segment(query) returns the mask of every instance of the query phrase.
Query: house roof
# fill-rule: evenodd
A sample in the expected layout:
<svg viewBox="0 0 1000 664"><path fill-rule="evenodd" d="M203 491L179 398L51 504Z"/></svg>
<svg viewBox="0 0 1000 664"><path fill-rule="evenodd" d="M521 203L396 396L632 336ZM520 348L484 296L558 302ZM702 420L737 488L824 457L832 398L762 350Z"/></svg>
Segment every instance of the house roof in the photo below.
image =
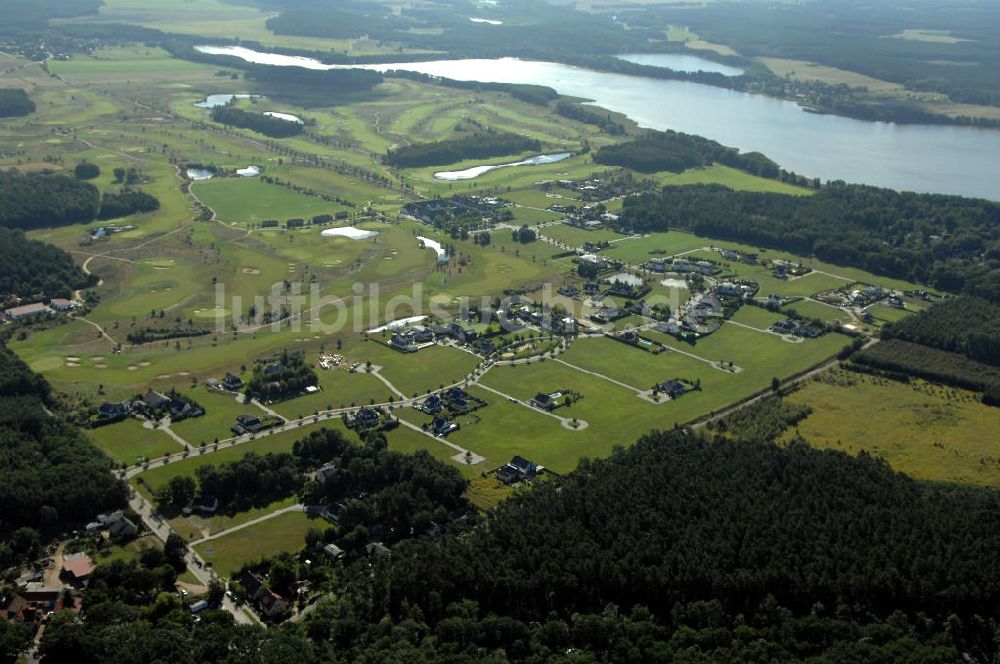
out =
<svg viewBox="0 0 1000 664"><path fill-rule="evenodd" d="M62 569L77 579L85 578L92 574L95 568L92 558L88 554L82 553L72 554L64 557L63 562Z"/></svg>

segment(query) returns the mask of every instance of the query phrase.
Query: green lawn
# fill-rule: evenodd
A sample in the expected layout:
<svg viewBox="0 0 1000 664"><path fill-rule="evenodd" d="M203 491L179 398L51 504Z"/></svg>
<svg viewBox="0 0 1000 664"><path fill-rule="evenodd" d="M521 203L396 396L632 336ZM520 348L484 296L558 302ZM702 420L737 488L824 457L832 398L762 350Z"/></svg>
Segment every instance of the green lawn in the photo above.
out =
<svg viewBox="0 0 1000 664"><path fill-rule="evenodd" d="M295 552L304 547L306 534L310 528L325 528L326 522L320 519L311 519L303 512L289 512L194 547L196 551L224 577L230 577L245 564L286 552Z"/></svg>
<svg viewBox="0 0 1000 664"><path fill-rule="evenodd" d="M141 459L154 459L182 451L183 447L164 432L145 428L139 420L128 419L120 422L92 429L85 430L87 437L99 448L107 454L118 464L134 465Z"/></svg>
<svg viewBox="0 0 1000 664"><path fill-rule="evenodd" d="M343 366L332 370L317 370L321 391L274 404L270 407L288 419L297 419L301 416L307 416L319 411L335 408L349 407L353 404L362 405L372 402L381 403L387 402L392 394L388 388L374 376L360 372L352 374L348 372L347 368Z"/></svg>
<svg viewBox="0 0 1000 664"><path fill-rule="evenodd" d="M479 358L474 355L454 348L437 345L423 349L416 353L402 353L374 341L370 341L366 344L354 347L349 354L352 360L366 362L370 359L374 364L382 367L381 373L405 395L410 396L463 380L478 364Z"/></svg>
<svg viewBox="0 0 1000 664"><path fill-rule="evenodd" d="M228 222L257 223L269 219L286 220L292 218L310 218L315 215L339 211L342 206L292 191L281 186L266 183L257 178L218 178L193 184L192 189L202 202L215 210L220 219Z"/></svg>

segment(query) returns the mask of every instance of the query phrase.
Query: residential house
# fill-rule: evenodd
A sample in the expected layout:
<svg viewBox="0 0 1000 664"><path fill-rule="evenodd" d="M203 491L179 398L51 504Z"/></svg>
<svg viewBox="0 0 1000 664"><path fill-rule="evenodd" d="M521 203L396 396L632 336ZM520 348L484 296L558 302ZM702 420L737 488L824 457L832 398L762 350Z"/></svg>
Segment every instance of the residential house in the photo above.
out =
<svg viewBox="0 0 1000 664"><path fill-rule="evenodd" d="M52 298L49 303L50 308L58 312L63 312L68 311L76 307L76 303L71 300L62 298Z"/></svg>
<svg viewBox="0 0 1000 664"><path fill-rule="evenodd" d="M436 417L433 422L431 427L431 431L435 436L444 437L454 431L459 429L459 425L443 417Z"/></svg>
<svg viewBox="0 0 1000 664"><path fill-rule="evenodd" d="M416 352L420 349L417 347L414 332L407 330L397 330L393 332L390 342L390 345L397 350L409 353Z"/></svg>
<svg viewBox="0 0 1000 664"><path fill-rule="evenodd" d="M380 542L370 542L365 547L366 554L368 557L383 558L387 558L391 556L391 550L382 543Z"/></svg>
<svg viewBox="0 0 1000 664"><path fill-rule="evenodd" d="M597 283L585 283L583 288L585 295L590 296L594 296L600 293L600 285Z"/></svg>
<svg viewBox="0 0 1000 664"><path fill-rule="evenodd" d="M430 328L420 325L410 329L414 337L414 341L418 343L426 343L434 341L434 333Z"/></svg>
<svg viewBox="0 0 1000 664"><path fill-rule="evenodd" d="M442 412L444 404L441 396L437 394L431 394L424 400L419 409L428 414L436 414Z"/></svg>
<svg viewBox="0 0 1000 664"><path fill-rule="evenodd" d="M381 415L377 409L369 407L365 407L358 411L355 417L355 425L364 428L371 428L379 426L381 422Z"/></svg>
<svg viewBox="0 0 1000 664"><path fill-rule="evenodd" d="M132 411L132 405L128 400L119 402L110 402L102 403L98 408L98 417L103 422L112 422L122 420L128 417Z"/></svg>
<svg viewBox="0 0 1000 664"><path fill-rule="evenodd" d="M335 544L331 543L323 546L323 551L331 560L336 560L344 556L344 551L339 547Z"/></svg>
<svg viewBox="0 0 1000 664"><path fill-rule="evenodd" d="M534 406L543 410L551 411L558 407L560 404L558 400L562 396L562 392L547 393L539 392L529 400L529 404Z"/></svg>
<svg viewBox="0 0 1000 664"><path fill-rule="evenodd" d="M243 388L244 384L241 378L230 373L227 373L222 381L223 388L231 392L235 392Z"/></svg>
<svg viewBox="0 0 1000 664"><path fill-rule="evenodd" d="M91 557L85 553L80 552L64 556L60 576L71 583L78 584L86 582L94 571L95 565Z"/></svg>
<svg viewBox="0 0 1000 664"><path fill-rule="evenodd" d="M337 468L335 464L331 462L332 463L326 463L317 470L315 476L316 482L323 486L329 479L335 475Z"/></svg>
<svg viewBox="0 0 1000 664"><path fill-rule="evenodd" d="M156 411L168 405L172 399L150 388L142 400L147 409L151 411Z"/></svg>
<svg viewBox="0 0 1000 664"><path fill-rule="evenodd" d="M668 395L671 399L675 399L685 394L688 390L687 386L678 380L672 379L659 384L657 387L656 391Z"/></svg>
<svg viewBox="0 0 1000 664"><path fill-rule="evenodd" d="M568 285L564 285L558 289L558 293L566 297L574 298L578 296L580 291L578 287Z"/></svg>
<svg viewBox="0 0 1000 664"><path fill-rule="evenodd" d="M514 456L509 462L495 471L496 476L502 481L507 484L512 484L517 482L530 480L534 478L540 469L536 464L520 456Z"/></svg>

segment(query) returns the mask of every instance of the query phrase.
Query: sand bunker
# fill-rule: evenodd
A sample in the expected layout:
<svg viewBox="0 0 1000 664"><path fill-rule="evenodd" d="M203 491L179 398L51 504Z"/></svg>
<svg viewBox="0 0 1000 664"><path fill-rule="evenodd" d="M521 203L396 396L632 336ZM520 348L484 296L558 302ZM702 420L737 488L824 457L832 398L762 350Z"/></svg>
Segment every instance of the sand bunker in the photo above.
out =
<svg viewBox="0 0 1000 664"><path fill-rule="evenodd" d="M79 362L81 358L74 356L68 356L65 358L67 362Z"/></svg>
<svg viewBox="0 0 1000 664"><path fill-rule="evenodd" d="M99 363L94 366L99 369L104 369L108 368L108 365L107 364Z"/></svg>
<svg viewBox="0 0 1000 664"><path fill-rule="evenodd" d="M143 361L138 363L138 366L145 367L151 366L151 363L147 361Z"/></svg>
<svg viewBox="0 0 1000 664"><path fill-rule="evenodd" d="M260 269L255 268L251 267L245 267L242 269L242 273L247 274L256 275L261 273Z"/></svg>
<svg viewBox="0 0 1000 664"><path fill-rule="evenodd" d="M130 365L127 367L127 371L134 371L138 370L138 367L134 365Z"/></svg>

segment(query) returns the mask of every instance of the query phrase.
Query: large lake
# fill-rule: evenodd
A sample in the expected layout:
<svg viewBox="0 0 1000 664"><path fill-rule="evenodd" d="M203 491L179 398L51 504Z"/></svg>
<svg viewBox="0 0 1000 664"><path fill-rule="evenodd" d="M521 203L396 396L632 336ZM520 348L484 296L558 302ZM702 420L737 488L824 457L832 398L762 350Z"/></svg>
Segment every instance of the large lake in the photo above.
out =
<svg viewBox="0 0 1000 664"><path fill-rule="evenodd" d="M676 130L704 136L743 150L759 150L789 170L827 180L839 179L913 191L948 193L1000 199L1000 130L947 126L876 123L807 112L791 102L699 84L605 73L559 64L506 58L432 61L361 66L378 71L398 69L468 81L530 83L550 86L563 94L587 98L609 110L624 113L644 127ZM202 52L240 57L250 62L321 69L344 68L304 58L257 52L240 47L198 47ZM657 55L657 65L689 70L693 67L718 70L717 63L692 61L691 56L682 56L673 66L669 57Z"/></svg>

